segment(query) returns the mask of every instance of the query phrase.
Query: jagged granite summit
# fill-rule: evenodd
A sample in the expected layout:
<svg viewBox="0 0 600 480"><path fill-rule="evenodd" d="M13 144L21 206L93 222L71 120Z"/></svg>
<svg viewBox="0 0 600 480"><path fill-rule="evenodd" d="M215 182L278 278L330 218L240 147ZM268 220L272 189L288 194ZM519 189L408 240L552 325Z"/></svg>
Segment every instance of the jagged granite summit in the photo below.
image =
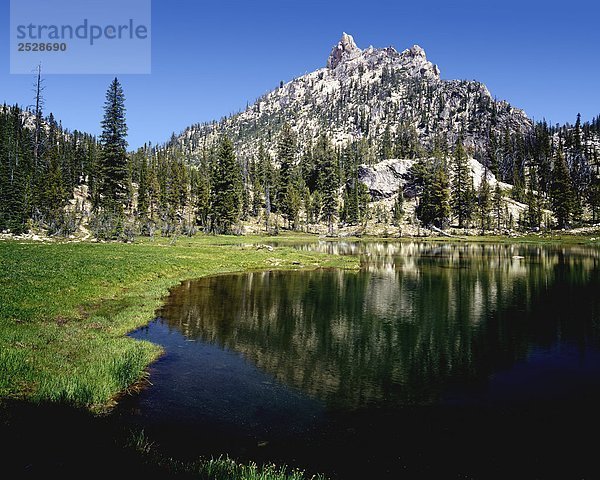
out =
<svg viewBox="0 0 600 480"><path fill-rule="evenodd" d="M327 68L334 69L342 62L352 58L356 58L361 53L361 49L357 47L352 36L344 32L341 39L336 46L334 46L328 59L327 64Z"/></svg>
<svg viewBox="0 0 600 480"><path fill-rule="evenodd" d="M491 132L499 135L507 133L524 132L532 128L532 123L523 112L504 101L496 101L481 82L441 79L439 67L428 60L423 49L416 45L401 52L392 47L359 49L351 35L343 33L341 39L332 49L325 67L291 80L261 97L244 111L216 122L195 125L185 130L176 140L190 153L197 152L224 132L231 137L241 160L252 158L261 142L274 153L276 136L284 122L288 122L297 133L300 147L312 142L322 133L326 133L336 145L342 146L356 140L366 140L373 155L378 151L386 131L395 138L414 137L424 146L430 146L435 141L453 144L459 135L476 150L485 150Z"/></svg>
<svg viewBox="0 0 600 480"><path fill-rule="evenodd" d="M357 47L352 36L344 32L338 44L333 47L327 62L327 69L334 70L340 65L344 72L349 72L358 67L366 63L372 65L386 61L383 57L388 57L396 64L405 68L410 75L420 75L433 77L439 79L440 72L438 67L427 60L425 52L420 46L416 45L400 53L396 51L394 47L389 47L382 49L377 49L370 47L364 51ZM343 72L337 72L338 76Z"/></svg>

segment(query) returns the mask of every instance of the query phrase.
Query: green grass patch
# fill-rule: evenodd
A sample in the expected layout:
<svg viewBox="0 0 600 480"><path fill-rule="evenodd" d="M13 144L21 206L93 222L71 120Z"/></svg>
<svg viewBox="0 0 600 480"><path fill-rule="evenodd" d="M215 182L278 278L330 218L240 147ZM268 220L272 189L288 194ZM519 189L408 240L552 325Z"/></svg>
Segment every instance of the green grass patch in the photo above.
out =
<svg viewBox="0 0 600 480"><path fill-rule="evenodd" d="M126 333L149 322L171 287L186 279L216 274L264 269L287 269L333 267L357 268L357 259L301 251L285 246L272 249L257 248L254 243L268 243L273 237L202 236L181 238L174 243L168 239L141 240L133 244L111 243L27 243L12 241L0 241L0 397L59 402L99 410L109 407L119 393L126 391L144 377L145 368L162 353L159 346L125 337ZM275 239L282 242L315 241L316 237L294 235Z"/></svg>
<svg viewBox="0 0 600 480"><path fill-rule="evenodd" d="M220 456L216 458L201 458L191 461L184 461L164 456L155 448L155 444L146 435L142 429L141 431L131 431L129 437L125 442L125 446L135 452L145 462L153 468L161 468L172 475L185 474L200 480L305 480L309 478L304 471L297 469L291 469L286 466L270 464L259 465L254 462L244 464L236 461L226 456ZM310 476L310 480L326 480L325 476L319 474Z"/></svg>
<svg viewBox="0 0 600 480"><path fill-rule="evenodd" d="M272 464L258 465L254 463L246 464L239 463L227 457L221 457L214 459L202 459L195 462L179 462L172 459L162 460L161 464L167 468L172 472L188 473L201 480L305 480L308 478L303 471L291 469L291 470L284 466L277 466ZM311 480L326 480L325 476L319 474L310 477Z"/></svg>
<svg viewBox="0 0 600 480"><path fill-rule="evenodd" d="M200 480L305 480L309 478L304 471L268 463L260 466L254 462L246 464L238 462L226 456L220 456L216 458L201 458L190 461L183 461L162 455L155 447L154 443L146 435L142 429L141 431L131 431L129 437L125 442L125 447L135 452L150 468L168 471L170 475L178 475L182 474ZM325 476L319 474L310 476L310 480L326 480Z"/></svg>

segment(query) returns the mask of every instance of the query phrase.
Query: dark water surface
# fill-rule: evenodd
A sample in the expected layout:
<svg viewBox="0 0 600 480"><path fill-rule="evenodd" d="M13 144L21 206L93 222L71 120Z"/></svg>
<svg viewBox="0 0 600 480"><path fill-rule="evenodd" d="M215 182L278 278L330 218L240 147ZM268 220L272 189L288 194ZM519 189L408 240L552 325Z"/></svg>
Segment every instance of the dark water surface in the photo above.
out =
<svg viewBox="0 0 600 480"><path fill-rule="evenodd" d="M363 268L359 272L332 270L252 273L212 277L186 282L174 289L156 321L131 336L164 345L167 354L151 367L151 387L121 403L120 412L125 421L144 428L166 453L182 458L228 454L243 461L273 461L338 478L542 478L600 478L597 448L600 426L600 250L586 247L410 243L324 243L316 247L336 253L361 255Z"/></svg>

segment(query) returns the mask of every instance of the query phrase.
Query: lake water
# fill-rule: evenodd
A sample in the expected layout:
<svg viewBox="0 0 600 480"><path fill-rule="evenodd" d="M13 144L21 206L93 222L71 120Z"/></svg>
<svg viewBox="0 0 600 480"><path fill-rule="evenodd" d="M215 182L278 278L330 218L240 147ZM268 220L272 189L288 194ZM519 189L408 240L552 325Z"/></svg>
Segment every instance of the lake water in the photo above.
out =
<svg viewBox="0 0 600 480"><path fill-rule="evenodd" d="M600 420L600 250L581 246L403 243L323 243L300 247L361 256L362 270L276 271L212 277L188 281L175 288L153 323L131 335L163 345L167 354L150 368L152 386L122 402L120 413L127 422L144 429L166 453L182 458L228 454L243 461L284 463L311 473L322 472L334 478L491 478L508 475L512 478L581 478L598 473L596 449Z"/></svg>

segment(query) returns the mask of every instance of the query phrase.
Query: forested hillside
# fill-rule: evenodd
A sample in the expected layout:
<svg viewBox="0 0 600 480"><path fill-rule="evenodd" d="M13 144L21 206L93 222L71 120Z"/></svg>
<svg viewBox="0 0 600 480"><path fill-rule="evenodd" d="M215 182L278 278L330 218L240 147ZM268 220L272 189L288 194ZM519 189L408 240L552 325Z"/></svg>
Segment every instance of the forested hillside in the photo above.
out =
<svg viewBox="0 0 600 480"><path fill-rule="evenodd" d="M17 106L0 106L0 231L16 234L32 231L53 235L91 235L99 239L131 239L138 235L188 235L200 231L216 233L275 232L282 228L333 234L350 227L357 233L366 233L373 224L395 227L399 233L412 231L407 226L472 229L484 232L529 231L597 224L600 207L600 117L585 122L577 115L574 124L548 126L546 122L533 123L522 111L492 97L485 86L476 82L442 80L438 67L430 63L417 45L400 53L392 48L360 50L346 33L332 51L326 67L286 83L261 98L243 112L214 123L192 126L165 144L128 151L125 92L116 78L107 89L101 137L64 129L52 114L44 116L38 90L34 108L24 110ZM379 187L383 177L386 183L384 195Z"/></svg>

